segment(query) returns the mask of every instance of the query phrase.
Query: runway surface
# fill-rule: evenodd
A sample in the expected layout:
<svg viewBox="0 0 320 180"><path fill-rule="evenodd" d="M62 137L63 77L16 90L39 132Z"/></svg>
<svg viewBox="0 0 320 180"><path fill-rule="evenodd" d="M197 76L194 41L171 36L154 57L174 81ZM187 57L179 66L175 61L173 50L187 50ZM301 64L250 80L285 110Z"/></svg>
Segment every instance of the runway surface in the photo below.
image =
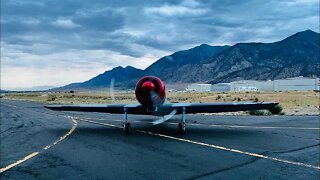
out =
<svg viewBox="0 0 320 180"><path fill-rule="evenodd" d="M319 116L223 116L187 115L187 133L183 135L177 134L177 128L180 117L177 116L162 125L152 126L150 122L156 120L157 117L128 115L134 131L131 135L125 135L121 127L122 115L115 115L99 113L56 112L45 109L41 103L1 100L1 140L0 179L7 179L164 179L319 179L320 173L319 151L320 146L319 127Z"/></svg>

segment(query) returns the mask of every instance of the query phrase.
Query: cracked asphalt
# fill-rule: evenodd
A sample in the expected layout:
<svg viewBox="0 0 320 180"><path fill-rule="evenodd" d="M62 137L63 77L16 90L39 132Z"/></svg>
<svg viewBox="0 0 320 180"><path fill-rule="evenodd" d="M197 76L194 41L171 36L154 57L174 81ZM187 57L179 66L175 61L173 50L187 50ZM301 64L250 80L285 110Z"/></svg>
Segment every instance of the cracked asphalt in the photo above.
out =
<svg viewBox="0 0 320 180"><path fill-rule="evenodd" d="M0 167L4 170L0 175L0 179L159 179L320 179L320 157L319 116L225 116L187 115L187 133L183 135L177 134L177 127L180 117L176 116L171 120L161 125L153 126L149 123L157 117L128 115L128 119L132 122L134 132L129 136L124 134L123 130L117 127L121 126L122 115L116 115L99 113L55 112L43 108L43 104L24 101L1 100L1 121ZM27 156L36 152L33 156ZM101 123L94 124L89 122Z"/></svg>

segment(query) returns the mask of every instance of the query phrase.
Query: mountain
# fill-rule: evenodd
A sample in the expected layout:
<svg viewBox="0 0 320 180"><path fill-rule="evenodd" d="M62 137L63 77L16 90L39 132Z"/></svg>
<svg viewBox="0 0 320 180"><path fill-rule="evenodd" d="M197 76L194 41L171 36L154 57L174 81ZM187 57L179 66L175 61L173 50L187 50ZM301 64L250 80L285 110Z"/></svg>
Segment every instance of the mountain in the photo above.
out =
<svg viewBox="0 0 320 180"><path fill-rule="evenodd" d="M200 79L196 80L212 83L223 82L230 82L236 80L250 79L257 80L276 79L299 76L320 76L319 48L320 50L319 42L320 34L309 30L297 33L281 41L270 43L240 43L233 46L224 51L214 58L208 60L203 64L194 68L199 74Z"/></svg>
<svg viewBox="0 0 320 180"><path fill-rule="evenodd" d="M215 57L215 55L216 55L222 51L230 47L231 46L211 46L206 44L202 44L202 45L186 50L177 52L172 54L173 55L166 56L160 59L145 69L145 74L148 74L156 76L162 79L168 79L172 78L178 69L186 67L192 67L195 65L199 65L204 60Z"/></svg>
<svg viewBox="0 0 320 180"><path fill-rule="evenodd" d="M115 87L124 89L129 88L134 88L137 79L145 75L152 75L160 77L166 84L172 85L176 85L195 82L209 83L228 82L247 79L261 80L285 78L299 76L311 77L312 76L320 76L319 47L320 34L310 30L306 30L295 34L287 38L277 42L271 43L239 43L232 46L212 46L205 44L186 50L177 52L162 58L143 70L128 66L126 68L118 67L97 76L83 83L76 83L65 86L58 89L97 89L108 88L112 78L115 78Z"/></svg>
<svg viewBox="0 0 320 180"><path fill-rule="evenodd" d="M143 70L135 68L131 66L128 66L124 68L120 66L119 66L109 71L105 71L104 73L100 74L93 78L87 81L80 83L74 83L58 88L52 89L53 91L60 90L97 90L102 89L109 88L112 80L114 81L114 86L115 88L120 87L120 88L125 87L130 87L134 86L137 80L142 76L143 76ZM123 86L124 83L127 86Z"/></svg>
<svg viewBox="0 0 320 180"><path fill-rule="evenodd" d="M195 64L199 64L203 60L214 57L217 54L225 49L226 49L230 46L212 46L205 44L187 50L176 52L169 56L164 57L160 59L146 69L145 70L137 69L131 66L124 68L120 66L113 69L109 71L105 71L104 73L97 76L87 81L79 83L73 83L59 88L51 89L52 91L65 90L96 90L109 88L111 80L113 77L115 81L114 87L120 89L133 88L138 79L145 75L152 75L157 76L161 78L169 79L171 76L166 74L172 74L177 69L181 66L187 65L192 67Z"/></svg>

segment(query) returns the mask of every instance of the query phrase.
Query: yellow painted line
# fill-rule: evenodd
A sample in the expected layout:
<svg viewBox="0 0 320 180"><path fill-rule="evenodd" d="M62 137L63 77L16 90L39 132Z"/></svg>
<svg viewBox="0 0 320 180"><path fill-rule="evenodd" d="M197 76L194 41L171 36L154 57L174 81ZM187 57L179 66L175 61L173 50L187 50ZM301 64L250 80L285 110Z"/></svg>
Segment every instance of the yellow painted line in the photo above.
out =
<svg viewBox="0 0 320 180"><path fill-rule="evenodd" d="M284 127L278 126L257 126L239 125L232 125L214 124L207 124L191 123L187 123L188 126L200 126L215 127L219 127L236 128L245 128L262 129L289 129L306 130L320 130L320 128L304 127L288 127L282 126ZM117 120L101 118L84 118L82 119L99 120L104 120L118 122L123 122L123 120ZM152 124L151 122L135 120L129 122L141 123ZM167 122L162 124L178 125L178 123L174 123Z"/></svg>
<svg viewBox="0 0 320 180"><path fill-rule="evenodd" d="M150 135L157 136L174 140L185 142L189 143L203 146L226 151L237 153L246 155L263 159L267 159L270 160L284 163L294 165L301 166L309 168L318 169L320 170L320 167L312 165L299 162L290 161L273 157L271 157L255 153L248 152L230 148L225 147L216 145L209 144L201 142L194 141L186 139L175 137L167 135L160 134L142 130L135 130L138 132ZM118 128L122 128L122 127L111 124L104 123L92 121L90 120L80 119L80 118L76 120L78 120L100 125Z"/></svg>
<svg viewBox="0 0 320 180"><path fill-rule="evenodd" d="M8 170L9 169L18 165L28 160L29 159L30 159L39 154L39 152L34 152L32 153L20 160L16 161L16 162L9 165L5 167L0 169L0 173L1 173Z"/></svg>
<svg viewBox="0 0 320 180"><path fill-rule="evenodd" d="M77 126L77 121L73 119L75 118L69 116L68 118L69 118L73 121L73 125L71 129L63 136L62 136L51 144L50 144L46 146L39 152L34 152L23 158L5 167L0 169L0 173L4 172L24 162L38 155L44 151L47 150L60 142L66 138L71 134L73 133Z"/></svg>

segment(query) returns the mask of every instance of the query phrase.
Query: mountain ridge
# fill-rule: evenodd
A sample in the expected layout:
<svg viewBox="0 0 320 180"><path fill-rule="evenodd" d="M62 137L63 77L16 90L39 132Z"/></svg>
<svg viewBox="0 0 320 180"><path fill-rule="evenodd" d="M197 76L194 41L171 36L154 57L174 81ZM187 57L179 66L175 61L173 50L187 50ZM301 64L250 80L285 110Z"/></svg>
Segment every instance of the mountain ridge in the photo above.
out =
<svg viewBox="0 0 320 180"><path fill-rule="evenodd" d="M99 89L108 88L112 79L115 81L114 87L121 89L133 88L137 80L141 77L147 75L152 75L161 78L166 84L201 83L209 83L230 82L236 80L242 80L246 79L261 80L285 78L297 76L304 76L308 77L315 76L320 76L319 49L319 33L309 30L305 30L294 34L282 40L270 43L255 42L247 43L238 43L232 46L211 46L207 44L202 44L193 48L176 52L170 55L163 57L156 61L144 70L138 69L131 66L123 67L119 66L109 71L106 71L87 81L80 83L73 83L54 90L95 89Z"/></svg>

